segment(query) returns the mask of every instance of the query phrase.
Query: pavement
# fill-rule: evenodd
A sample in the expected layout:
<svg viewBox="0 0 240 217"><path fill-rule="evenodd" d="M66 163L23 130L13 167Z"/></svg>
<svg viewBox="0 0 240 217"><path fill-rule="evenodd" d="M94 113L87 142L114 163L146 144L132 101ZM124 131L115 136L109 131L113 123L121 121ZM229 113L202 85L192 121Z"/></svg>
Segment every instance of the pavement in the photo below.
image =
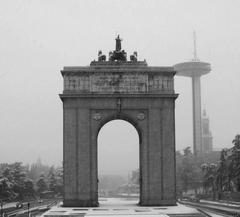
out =
<svg viewBox="0 0 240 217"><path fill-rule="evenodd" d="M137 200L130 199L116 198L107 198L101 199L100 197L99 202L100 203L99 207L90 208L88 207L77 207L73 208L61 207L54 207L42 215L42 217L83 217L87 216L96 217L100 217L105 216L110 217L114 216L129 217L157 217L155 216L162 217L202 217L203 215L193 208L188 207L184 205L179 204L176 206L157 206L151 207L147 206L147 207L137 205Z"/></svg>

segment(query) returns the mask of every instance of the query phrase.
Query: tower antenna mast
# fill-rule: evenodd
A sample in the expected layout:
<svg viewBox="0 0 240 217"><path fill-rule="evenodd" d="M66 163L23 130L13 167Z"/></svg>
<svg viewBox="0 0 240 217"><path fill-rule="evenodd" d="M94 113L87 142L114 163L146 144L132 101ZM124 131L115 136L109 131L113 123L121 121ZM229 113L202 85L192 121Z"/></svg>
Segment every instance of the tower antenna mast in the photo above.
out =
<svg viewBox="0 0 240 217"><path fill-rule="evenodd" d="M194 29L193 34L193 38L194 52L193 51L194 56L193 61L199 61L198 57L197 56L197 51L196 38L196 33Z"/></svg>

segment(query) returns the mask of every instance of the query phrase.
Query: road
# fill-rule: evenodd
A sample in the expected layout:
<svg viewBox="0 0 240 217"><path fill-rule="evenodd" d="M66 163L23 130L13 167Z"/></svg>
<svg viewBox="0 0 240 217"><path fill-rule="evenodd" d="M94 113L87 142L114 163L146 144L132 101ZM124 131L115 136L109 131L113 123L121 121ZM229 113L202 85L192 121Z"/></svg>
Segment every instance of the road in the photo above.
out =
<svg viewBox="0 0 240 217"><path fill-rule="evenodd" d="M197 202L185 201L181 201L182 204L192 207L196 208L199 210L201 210L210 216L214 216L234 217L232 216L240 217L240 205L236 205L223 203L211 202L203 201L205 202Z"/></svg>

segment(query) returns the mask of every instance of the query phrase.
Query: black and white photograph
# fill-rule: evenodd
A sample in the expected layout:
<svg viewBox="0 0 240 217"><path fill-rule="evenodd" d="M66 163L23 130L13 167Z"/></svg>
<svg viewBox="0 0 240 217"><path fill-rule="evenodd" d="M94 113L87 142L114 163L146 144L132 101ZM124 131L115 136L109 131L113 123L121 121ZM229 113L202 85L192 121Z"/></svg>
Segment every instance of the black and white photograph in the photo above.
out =
<svg viewBox="0 0 240 217"><path fill-rule="evenodd" d="M112 217L116 216L129 217L240 217L240 18L240 1L236 0L0 0L0 217Z"/></svg>

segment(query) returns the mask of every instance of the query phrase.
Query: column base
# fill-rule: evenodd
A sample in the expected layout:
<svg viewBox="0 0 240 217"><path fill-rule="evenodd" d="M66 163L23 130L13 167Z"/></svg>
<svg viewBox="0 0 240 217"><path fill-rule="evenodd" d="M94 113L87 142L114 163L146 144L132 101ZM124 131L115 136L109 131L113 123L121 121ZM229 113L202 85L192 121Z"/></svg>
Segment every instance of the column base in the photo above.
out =
<svg viewBox="0 0 240 217"><path fill-rule="evenodd" d="M71 200L67 199L69 200L64 200L63 203L63 207L98 207L99 205L98 201L92 200L83 200L73 199Z"/></svg>
<svg viewBox="0 0 240 217"><path fill-rule="evenodd" d="M143 200L139 202L139 205L142 206L176 206L177 204L176 205L176 200Z"/></svg>

